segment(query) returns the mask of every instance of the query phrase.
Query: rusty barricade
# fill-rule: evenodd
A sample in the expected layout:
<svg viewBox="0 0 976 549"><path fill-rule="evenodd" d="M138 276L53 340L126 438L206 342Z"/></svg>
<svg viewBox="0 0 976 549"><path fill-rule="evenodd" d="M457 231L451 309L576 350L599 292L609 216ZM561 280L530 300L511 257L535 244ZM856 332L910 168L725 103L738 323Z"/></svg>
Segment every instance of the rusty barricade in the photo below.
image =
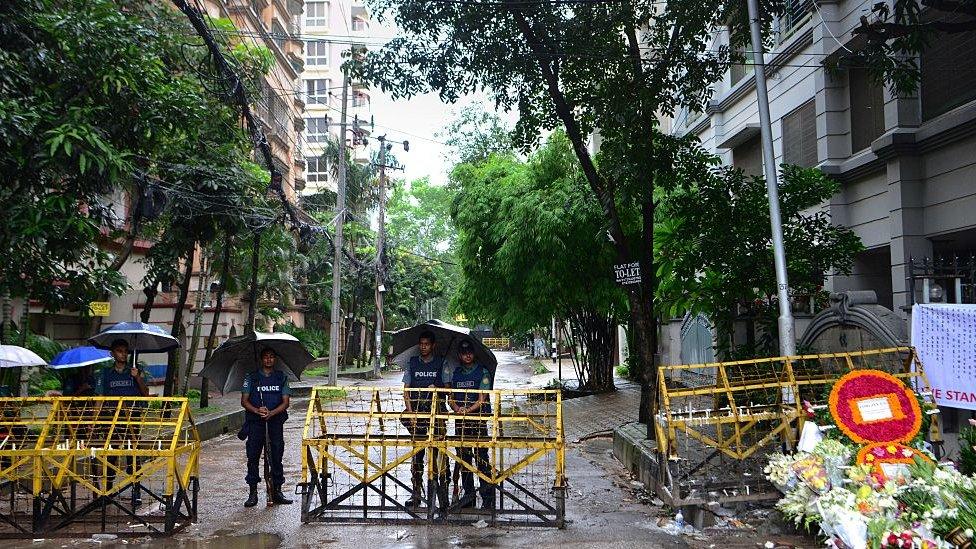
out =
<svg viewBox="0 0 976 549"><path fill-rule="evenodd" d="M306 417L302 454L303 483L298 487L302 498L302 521L358 522L467 523L483 520L490 524L564 527L565 519L565 465L561 394L551 390L482 390L490 403L482 413L459 416L444 404L458 391L449 389L357 388L317 387L313 391ZM428 411L406 412L404 397L420 396L421 391L433 404ZM463 485L468 474L478 495L466 498Z"/></svg>
<svg viewBox="0 0 976 549"><path fill-rule="evenodd" d="M789 451L793 448L804 420L803 400L815 406L826 405L831 385L842 375L854 369L872 368L891 373L931 401L931 396L922 366L913 348L904 347L841 353L769 358L702 364L663 366L659 368L658 408L655 418L657 457L654 474L656 494L671 506L699 505L780 498L780 494L765 478L763 471L771 452Z"/></svg>
<svg viewBox="0 0 976 549"><path fill-rule="evenodd" d="M69 536L82 538L98 532L125 536L168 535L196 520L197 512L199 438L185 398L142 397L27 397L23 398L0 398L0 538Z"/></svg>

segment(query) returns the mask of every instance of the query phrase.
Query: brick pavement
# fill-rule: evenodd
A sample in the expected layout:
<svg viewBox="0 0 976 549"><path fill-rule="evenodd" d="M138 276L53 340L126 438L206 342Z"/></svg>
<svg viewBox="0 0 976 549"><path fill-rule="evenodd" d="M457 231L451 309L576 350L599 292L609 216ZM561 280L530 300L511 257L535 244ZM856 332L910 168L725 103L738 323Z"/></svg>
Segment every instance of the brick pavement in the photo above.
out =
<svg viewBox="0 0 976 549"><path fill-rule="evenodd" d="M609 393L587 396L563 400L564 425L566 441L571 443L588 434L601 431L611 430L621 425L637 420L640 397L640 387L636 384L617 380L617 391Z"/></svg>

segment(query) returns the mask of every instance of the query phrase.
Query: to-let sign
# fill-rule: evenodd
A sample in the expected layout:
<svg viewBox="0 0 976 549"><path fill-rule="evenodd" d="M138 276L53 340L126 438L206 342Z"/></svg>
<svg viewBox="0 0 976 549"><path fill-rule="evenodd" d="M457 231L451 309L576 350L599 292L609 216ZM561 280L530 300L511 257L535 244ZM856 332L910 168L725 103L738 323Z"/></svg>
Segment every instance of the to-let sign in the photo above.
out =
<svg viewBox="0 0 976 549"><path fill-rule="evenodd" d="M614 265L614 268L616 283L622 285L630 285L640 283L640 269L638 262Z"/></svg>
<svg viewBox="0 0 976 549"><path fill-rule="evenodd" d="M111 306L110 302L90 302L90 314L93 316L106 317L110 316L111 310Z"/></svg>

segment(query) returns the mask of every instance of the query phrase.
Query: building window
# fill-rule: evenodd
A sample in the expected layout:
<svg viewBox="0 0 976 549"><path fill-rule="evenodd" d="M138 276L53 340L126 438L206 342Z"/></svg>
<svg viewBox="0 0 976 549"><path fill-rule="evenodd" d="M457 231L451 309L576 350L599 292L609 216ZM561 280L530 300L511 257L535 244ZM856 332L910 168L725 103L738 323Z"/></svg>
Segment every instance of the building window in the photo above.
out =
<svg viewBox="0 0 976 549"><path fill-rule="evenodd" d="M368 29L368 23L363 19L355 16L352 20L352 31L364 31Z"/></svg>
<svg viewBox="0 0 976 549"><path fill-rule="evenodd" d="M327 27L329 19L329 2L325 1L309 1L305 3L305 27Z"/></svg>
<svg viewBox="0 0 976 549"><path fill-rule="evenodd" d="M921 71L920 88L923 120L929 120L964 104L976 99L976 57L971 54L976 46L976 34L969 32L942 33L937 40L932 40L932 45L923 52L920 58L920 67Z"/></svg>
<svg viewBox="0 0 976 549"><path fill-rule="evenodd" d="M352 103L352 107L360 107L367 106L369 102L369 98L367 94L358 91L353 94Z"/></svg>
<svg viewBox="0 0 976 549"><path fill-rule="evenodd" d="M740 48L738 53L743 57L743 61L733 63L730 68L731 84L733 86L735 85L746 77L754 74L754 57L752 52L745 48Z"/></svg>
<svg viewBox="0 0 976 549"><path fill-rule="evenodd" d="M869 147L873 141L883 133L885 128L884 113L884 99L882 85L875 82L864 68L852 68L848 72L852 153L856 153Z"/></svg>
<svg viewBox="0 0 976 549"><path fill-rule="evenodd" d="M763 163L761 141L759 134L751 138L739 145L733 148L733 158L732 163L734 167L742 170L746 176L763 176Z"/></svg>
<svg viewBox="0 0 976 549"><path fill-rule="evenodd" d="M280 23L276 18L272 23L272 39L281 51L285 51L286 43L288 37L288 33L284 27Z"/></svg>
<svg viewBox="0 0 976 549"><path fill-rule="evenodd" d="M813 7L813 0L785 0L783 7L784 11L779 21L779 40L782 41L792 35L794 31L804 24L807 20Z"/></svg>
<svg viewBox="0 0 976 549"><path fill-rule="evenodd" d="M306 95L308 104L328 104L328 101L330 93L331 81L328 79L310 79L306 81Z"/></svg>
<svg viewBox="0 0 976 549"><path fill-rule="evenodd" d="M818 164L817 144L816 115L813 99L782 118L783 144L783 162L803 167L812 167Z"/></svg>
<svg viewBox="0 0 976 549"><path fill-rule="evenodd" d="M306 66L328 66L331 48L329 43L321 41L315 41L306 43Z"/></svg>
<svg viewBox="0 0 976 549"><path fill-rule="evenodd" d="M325 142L328 140L329 132L329 121L328 117L306 118L306 127L307 141L310 143L316 143Z"/></svg>
<svg viewBox="0 0 976 549"><path fill-rule="evenodd" d="M305 178L307 183L314 185L327 183L328 177L328 168L326 160L321 157L316 156L314 157L306 157L306 165Z"/></svg>

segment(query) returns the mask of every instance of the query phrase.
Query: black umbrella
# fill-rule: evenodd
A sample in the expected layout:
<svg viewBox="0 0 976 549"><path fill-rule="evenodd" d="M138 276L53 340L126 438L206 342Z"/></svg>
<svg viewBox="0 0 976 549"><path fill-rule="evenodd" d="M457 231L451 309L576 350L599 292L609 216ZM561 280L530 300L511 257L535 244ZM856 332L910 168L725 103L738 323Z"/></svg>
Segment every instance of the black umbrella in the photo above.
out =
<svg viewBox="0 0 976 549"><path fill-rule="evenodd" d="M393 361L405 369L411 357L419 355L418 341L421 334L426 331L431 332L435 338L434 354L445 358L447 362L457 364L457 346L463 341L469 341L474 347L476 361L490 370L493 380L495 370L497 366L497 359L491 350L486 347L480 340L470 335L470 329L434 319L424 323L393 332Z"/></svg>
<svg viewBox="0 0 976 549"><path fill-rule="evenodd" d="M290 381L297 381L307 365L315 359L297 338L287 333L270 333L254 332L230 338L219 346L213 353L209 362L200 374L214 383L222 392L239 391L246 376L260 367L258 354L267 347L273 350L277 357L277 365L288 377Z"/></svg>

